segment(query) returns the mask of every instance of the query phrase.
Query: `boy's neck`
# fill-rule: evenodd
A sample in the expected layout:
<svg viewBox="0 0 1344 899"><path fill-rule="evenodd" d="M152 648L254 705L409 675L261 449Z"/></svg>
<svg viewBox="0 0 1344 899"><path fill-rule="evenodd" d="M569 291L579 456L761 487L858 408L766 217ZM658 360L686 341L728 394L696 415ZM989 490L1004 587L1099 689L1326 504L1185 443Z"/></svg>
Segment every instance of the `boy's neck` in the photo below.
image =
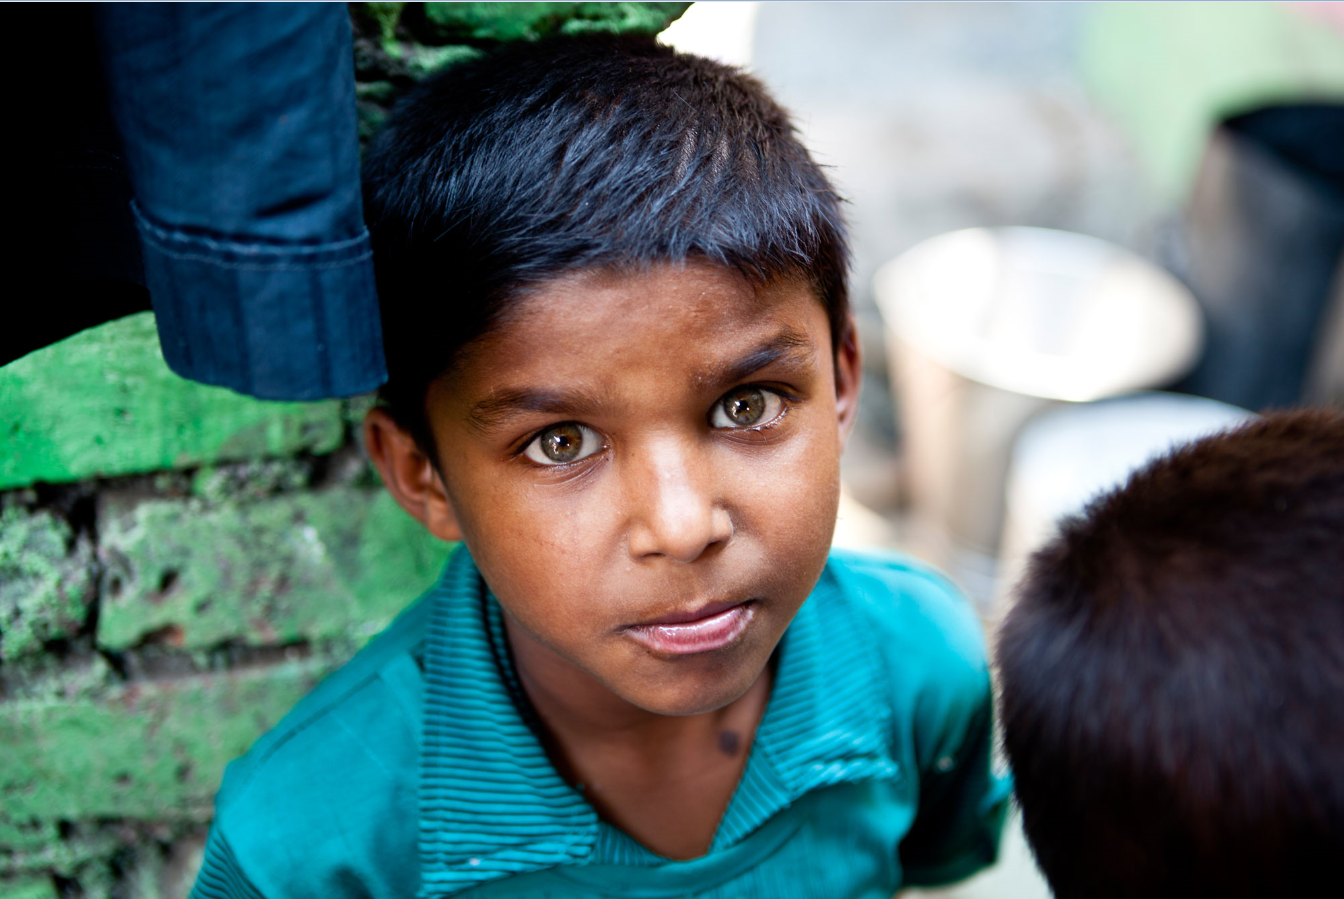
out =
<svg viewBox="0 0 1344 899"><path fill-rule="evenodd" d="M560 775L580 790L601 816L659 855L679 859L694 858L706 853L744 770L757 729L768 702L773 678L772 665L768 665L744 694L723 707L687 715L663 715L643 709L618 696L590 674L575 667L519 632L519 627L506 612L504 621L519 681L544 727L547 752Z"/></svg>

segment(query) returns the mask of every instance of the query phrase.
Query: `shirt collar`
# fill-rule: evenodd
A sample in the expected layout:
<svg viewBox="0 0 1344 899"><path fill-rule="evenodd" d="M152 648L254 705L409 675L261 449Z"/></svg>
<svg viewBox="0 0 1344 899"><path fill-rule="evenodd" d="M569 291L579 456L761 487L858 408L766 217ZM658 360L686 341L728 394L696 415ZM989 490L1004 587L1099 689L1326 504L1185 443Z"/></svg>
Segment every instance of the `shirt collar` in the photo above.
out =
<svg viewBox="0 0 1344 899"><path fill-rule="evenodd" d="M599 817L578 791L569 786L551 765L518 692L504 640L501 613L464 546L454 553L434 589L425 654L425 705L419 793L421 896L450 894L496 878L567 864L587 864L598 860ZM709 851L733 846L809 790L838 783L901 777L891 749L892 728L890 703L882 701L881 665L860 621L846 608L829 568L786 632L770 701L756 736L746 769ZM648 862L664 861L649 852Z"/></svg>

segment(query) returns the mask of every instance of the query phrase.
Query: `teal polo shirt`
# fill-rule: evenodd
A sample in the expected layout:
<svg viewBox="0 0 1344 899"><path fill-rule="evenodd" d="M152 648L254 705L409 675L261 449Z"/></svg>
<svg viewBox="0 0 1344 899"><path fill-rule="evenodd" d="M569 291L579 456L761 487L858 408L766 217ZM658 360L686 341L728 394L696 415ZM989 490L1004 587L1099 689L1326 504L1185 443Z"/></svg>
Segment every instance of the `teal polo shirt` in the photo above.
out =
<svg viewBox="0 0 1344 899"><path fill-rule="evenodd" d="M903 885L949 883L993 862L1008 789L990 770L991 698L980 626L968 605L940 575L899 556L833 552L821 579L781 640L772 692L741 779L706 855L686 862L661 858L606 821L553 768L538 738L537 722L512 671L500 610L464 547L455 552L435 586L338 672L330 676L226 772L194 899L321 897L738 897L742 896L889 897Z"/></svg>

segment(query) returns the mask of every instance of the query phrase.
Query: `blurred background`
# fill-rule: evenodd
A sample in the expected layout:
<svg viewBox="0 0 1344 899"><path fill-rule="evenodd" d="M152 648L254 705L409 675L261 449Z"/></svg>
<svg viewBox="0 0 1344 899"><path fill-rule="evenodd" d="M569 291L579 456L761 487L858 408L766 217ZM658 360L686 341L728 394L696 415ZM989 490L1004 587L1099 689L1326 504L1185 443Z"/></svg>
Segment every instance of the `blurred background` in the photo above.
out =
<svg viewBox="0 0 1344 899"><path fill-rule="evenodd" d="M663 33L663 41L748 68L782 101L848 201L854 248L853 299L866 366L860 418L843 463L844 493L836 543L893 547L938 563L969 593L991 633L1025 557L1067 515L1157 452L1270 407L1344 401L1344 4L696 3ZM380 491L355 438L368 398L269 404L179 379L164 367L150 313L126 315L0 366L0 738L0 896L182 897L193 880L221 768L433 580L444 554ZM424 73L505 40L533 38L588 16L620 28L620 10L589 4L387 4L352 4L361 138L373 131L398 91ZM1016 825L998 867L939 896L1047 897Z"/></svg>
<svg viewBox="0 0 1344 899"><path fill-rule="evenodd" d="M848 200L854 247L854 297L867 375L859 429L844 461L849 496L884 521L856 511L841 537L893 541L941 558L983 602L993 596L1010 456L1025 423L1063 403L1169 388L1246 410L1340 400L1339 278L1344 167L1344 11L1339 4L902 4L715 3L695 5L665 32L662 40L746 66L772 87ZM1090 428L1182 413L1215 423L1238 410L1167 398L1089 414ZM1100 239L1111 246L1048 234L991 230L933 247L931 239L961 229L1052 228ZM964 507L971 492L982 494L979 508Z"/></svg>
<svg viewBox="0 0 1344 899"><path fill-rule="evenodd" d="M1344 4L698 3L664 33L663 41L747 67L776 92L848 200L854 251L854 305L866 362L860 421L843 462L845 489L836 543L893 547L928 559L950 573L976 602L991 638L1027 556L1051 536L1056 522L1145 461L1179 443L1230 426L1265 408L1344 400ZM1014 818L997 868L934 896L1048 897Z"/></svg>

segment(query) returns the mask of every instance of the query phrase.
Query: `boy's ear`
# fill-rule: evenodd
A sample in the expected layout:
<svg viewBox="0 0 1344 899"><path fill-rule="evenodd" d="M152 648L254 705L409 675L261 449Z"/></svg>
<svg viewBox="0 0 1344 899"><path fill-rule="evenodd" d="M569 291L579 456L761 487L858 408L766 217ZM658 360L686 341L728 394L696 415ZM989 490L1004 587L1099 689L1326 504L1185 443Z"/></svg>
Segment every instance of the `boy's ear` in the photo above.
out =
<svg viewBox="0 0 1344 899"><path fill-rule="evenodd" d="M844 334L836 349L835 368L836 406L839 419L841 447L843 447L856 421L862 368L862 356L858 343L855 319L851 314L846 318Z"/></svg>
<svg viewBox="0 0 1344 899"><path fill-rule="evenodd" d="M375 407L365 415L363 433L366 450L387 488L398 504L435 536L445 541L457 541L462 539L461 529L439 472L411 435L382 408Z"/></svg>

